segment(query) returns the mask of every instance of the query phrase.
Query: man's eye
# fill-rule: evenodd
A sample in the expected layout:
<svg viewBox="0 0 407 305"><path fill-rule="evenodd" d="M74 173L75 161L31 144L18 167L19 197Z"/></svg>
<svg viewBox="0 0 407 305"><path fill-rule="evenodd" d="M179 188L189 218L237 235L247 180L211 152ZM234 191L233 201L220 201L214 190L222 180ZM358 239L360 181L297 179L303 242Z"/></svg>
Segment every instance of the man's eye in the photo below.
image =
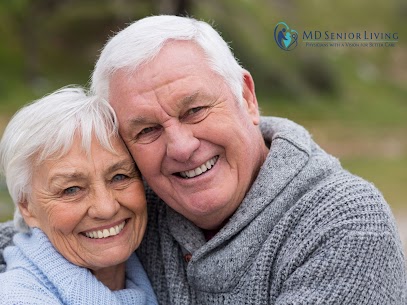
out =
<svg viewBox="0 0 407 305"><path fill-rule="evenodd" d="M205 108L206 107L196 107L191 109L187 112L187 116L189 114L193 114L197 113Z"/></svg>
<svg viewBox="0 0 407 305"><path fill-rule="evenodd" d="M72 187L67 188L63 190L63 194L69 196L75 195L76 194L81 190L80 187L76 186L72 186Z"/></svg>
<svg viewBox="0 0 407 305"><path fill-rule="evenodd" d="M143 144L147 144L152 142L156 140L160 135L162 130L162 126L158 125L153 126L144 128L139 132L138 133L135 138L135 142Z"/></svg>
<svg viewBox="0 0 407 305"><path fill-rule="evenodd" d="M203 106L198 106L200 107L195 107L190 109L183 114L185 115L182 115L181 120L186 123L193 124L201 122L207 115L208 113L209 107Z"/></svg>
<svg viewBox="0 0 407 305"><path fill-rule="evenodd" d="M157 127L147 127L140 131L139 135L144 135L154 131L156 128Z"/></svg>

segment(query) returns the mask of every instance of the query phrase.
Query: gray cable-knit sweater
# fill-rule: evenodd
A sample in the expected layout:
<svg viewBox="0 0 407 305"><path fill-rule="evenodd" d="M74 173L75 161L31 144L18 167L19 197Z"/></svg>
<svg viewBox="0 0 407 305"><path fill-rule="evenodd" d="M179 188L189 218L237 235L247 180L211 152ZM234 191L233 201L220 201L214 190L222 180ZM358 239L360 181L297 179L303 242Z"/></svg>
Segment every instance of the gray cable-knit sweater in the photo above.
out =
<svg viewBox="0 0 407 305"><path fill-rule="evenodd" d="M147 232L138 252L161 304L234 304L276 304L280 305L297 304L378 304L406 305L407 284L405 263L400 240L392 213L380 193L372 185L342 169L338 161L319 148L303 128L288 120L273 118L262 118L261 127L266 143L271 143L270 152L257 178L241 205L226 225L209 242L205 241L203 233L189 221L168 207L151 191L147 192L149 207L149 222ZM10 239L8 231L0 227L0 247Z"/></svg>

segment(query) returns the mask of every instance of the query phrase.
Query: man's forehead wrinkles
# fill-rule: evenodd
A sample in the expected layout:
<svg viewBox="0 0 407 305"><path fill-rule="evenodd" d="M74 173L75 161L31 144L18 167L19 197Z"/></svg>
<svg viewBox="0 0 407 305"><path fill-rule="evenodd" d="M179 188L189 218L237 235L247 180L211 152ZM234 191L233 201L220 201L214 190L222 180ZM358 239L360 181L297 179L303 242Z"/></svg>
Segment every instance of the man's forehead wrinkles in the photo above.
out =
<svg viewBox="0 0 407 305"><path fill-rule="evenodd" d="M139 93L147 93L153 91L159 92L162 90L172 90L173 86L174 86L180 81L184 81L189 78L194 76L192 75L185 75L185 73L174 73L174 71L167 73L161 69L152 75L154 68L152 69L150 65L146 65L145 67L135 72L132 76L132 81L141 84L144 88ZM143 69L147 69L147 76L144 72Z"/></svg>

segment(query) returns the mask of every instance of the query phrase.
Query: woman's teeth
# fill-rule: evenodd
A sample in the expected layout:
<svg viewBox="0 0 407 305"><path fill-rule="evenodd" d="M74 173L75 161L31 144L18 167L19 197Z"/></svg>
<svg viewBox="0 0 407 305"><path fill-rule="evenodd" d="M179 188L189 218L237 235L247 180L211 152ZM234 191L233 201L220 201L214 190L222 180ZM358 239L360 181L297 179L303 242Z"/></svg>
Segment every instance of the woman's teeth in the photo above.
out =
<svg viewBox="0 0 407 305"><path fill-rule="evenodd" d="M200 175L205 172L211 169L218 159L219 156L215 156L198 167L192 170L180 172L180 176L184 178L192 178L196 176Z"/></svg>
<svg viewBox="0 0 407 305"><path fill-rule="evenodd" d="M100 239L112 236L118 235L123 229L125 225L125 221L124 220L121 224L114 226L113 227L101 230L86 232L85 233L86 236L90 238L96 239Z"/></svg>

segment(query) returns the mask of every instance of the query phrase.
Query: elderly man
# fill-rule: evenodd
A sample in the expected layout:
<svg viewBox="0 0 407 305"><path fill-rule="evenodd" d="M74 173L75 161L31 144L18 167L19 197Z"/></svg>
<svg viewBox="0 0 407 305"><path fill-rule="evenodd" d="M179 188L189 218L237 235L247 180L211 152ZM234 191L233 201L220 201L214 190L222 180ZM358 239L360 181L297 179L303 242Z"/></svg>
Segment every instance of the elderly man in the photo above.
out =
<svg viewBox="0 0 407 305"><path fill-rule="evenodd" d="M219 34L207 24L190 18L170 16L152 16L134 23L116 35L107 43L96 65L92 80L92 89L111 103L118 116L121 135L148 184L149 224L138 254L149 276L159 300L163 304L405 304L407 287L405 266L399 238L391 211L379 192L371 184L345 171L336 159L326 153L315 144L306 130L291 121L277 118L260 118L253 80L250 74L240 66Z"/></svg>

